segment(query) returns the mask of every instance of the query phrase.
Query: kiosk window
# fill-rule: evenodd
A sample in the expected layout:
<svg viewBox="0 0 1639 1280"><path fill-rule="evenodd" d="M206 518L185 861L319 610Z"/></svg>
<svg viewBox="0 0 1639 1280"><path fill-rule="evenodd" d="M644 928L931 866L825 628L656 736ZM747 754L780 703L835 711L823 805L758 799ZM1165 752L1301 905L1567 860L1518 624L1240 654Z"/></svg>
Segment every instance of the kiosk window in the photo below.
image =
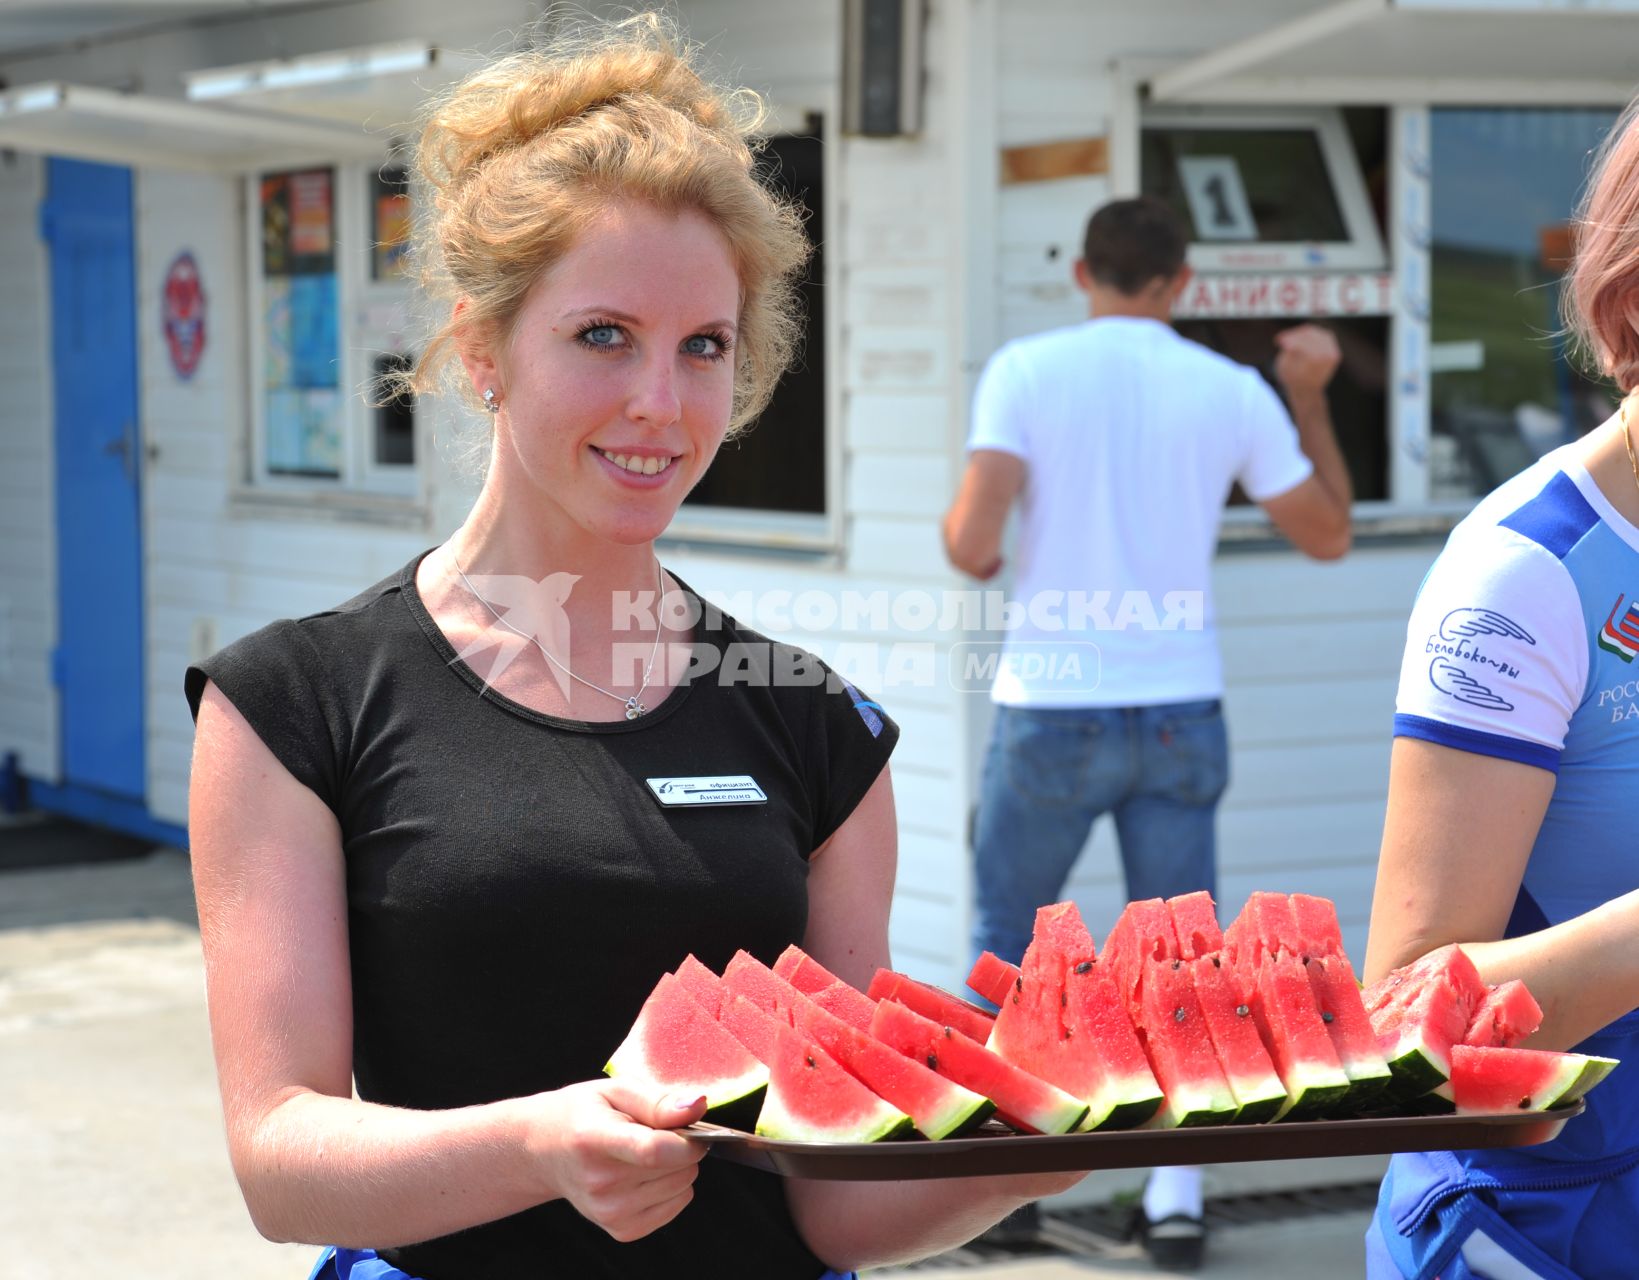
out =
<svg viewBox="0 0 1639 1280"><path fill-rule="evenodd" d="M1264 242L1339 241L1347 238L1347 230L1332 187L1316 133L1311 129L1212 129L1166 128L1144 130L1142 164L1146 192L1167 201L1192 228L1198 241L1232 239Z"/></svg>
<svg viewBox="0 0 1639 1280"><path fill-rule="evenodd" d="M1583 434L1608 416L1615 399L1606 387L1589 380L1566 357L1558 310L1560 281L1570 255L1570 219L1588 174L1589 157L1614 123L1614 110L1528 109L1437 109L1431 113L1432 228L1431 262L1431 498L1458 501L1488 492L1550 450Z"/></svg>
<svg viewBox="0 0 1639 1280"><path fill-rule="evenodd" d="M826 510L826 420L823 178L823 160L819 118L811 118L807 136L785 135L767 140L760 176L777 191L798 203L813 250L801 288L805 327L797 359L777 386L771 403L747 433L723 446L709 471L685 501L685 507L728 509L822 516Z"/></svg>

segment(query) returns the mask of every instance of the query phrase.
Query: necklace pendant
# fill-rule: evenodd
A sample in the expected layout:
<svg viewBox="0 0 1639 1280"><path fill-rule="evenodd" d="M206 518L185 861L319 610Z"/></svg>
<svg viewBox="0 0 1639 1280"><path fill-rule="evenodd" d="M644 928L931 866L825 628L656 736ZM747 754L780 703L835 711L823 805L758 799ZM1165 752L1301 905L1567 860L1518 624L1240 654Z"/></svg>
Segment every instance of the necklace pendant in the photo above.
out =
<svg viewBox="0 0 1639 1280"><path fill-rule="evenodd" d="M634 720L645 713L647 709L634 694L626 702L625 719Z"/></svg>

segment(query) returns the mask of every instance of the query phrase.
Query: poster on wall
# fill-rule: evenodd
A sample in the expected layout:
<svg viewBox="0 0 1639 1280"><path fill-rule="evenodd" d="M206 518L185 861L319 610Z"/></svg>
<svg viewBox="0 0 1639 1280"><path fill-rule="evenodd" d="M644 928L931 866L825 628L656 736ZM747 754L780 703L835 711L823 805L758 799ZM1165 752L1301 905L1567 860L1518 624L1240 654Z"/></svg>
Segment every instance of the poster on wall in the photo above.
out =
<svg viewBox="0 0 1639 1280"><path fill-rule="evenodd" d="M184 382L191 380L199 366L206 344L206 297L196 261L192 253L185 250L175 256L167 269L161 288L161 324L171 365L176 376Z"/></svg>
<svg viewBox="0 0 1639 1280"><path fill-rule="evenodd" d="M412 224L411 200L406 170L396 167L385 167L374 173L372 181L372 278L379 282L400 280L406 276Z"/></svg>
<svg viewBox="0 0 1639 1280"><path fill-rule="evenodd" d="M268 473L333 478L340 478L343 401L340 392L337 285L335 264L334 169L323 168L265 175L261 183L260 222L263 267L262 366L265 391L263 411L265 463Z"/></svg>

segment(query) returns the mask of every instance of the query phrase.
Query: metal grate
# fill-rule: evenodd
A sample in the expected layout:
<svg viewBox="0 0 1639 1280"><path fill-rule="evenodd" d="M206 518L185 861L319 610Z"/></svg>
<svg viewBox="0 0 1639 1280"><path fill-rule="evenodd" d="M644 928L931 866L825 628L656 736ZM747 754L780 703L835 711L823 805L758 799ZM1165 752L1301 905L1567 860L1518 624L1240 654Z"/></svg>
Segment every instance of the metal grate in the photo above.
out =
<svg viewBox="0 0 1639 1280"><path fill-rule="evenodd" d="M1011 1260L1051 1256L1096 1259L1116 1257L1129 1253L1134 1199L1125 1197L1111 1202L1074 1209L1043 1212L1034 1237L1003 1243L981 1238L949 1252L909 1266L873 1271L873 1276L885 1276L922 1270L980 1268ZM1379 1183L1370 1181L1297 1189L1208 1197L1204 1206L1208 1229L1258 1225L1331 1214L1371 1211L1376 1206Z"/></svg>

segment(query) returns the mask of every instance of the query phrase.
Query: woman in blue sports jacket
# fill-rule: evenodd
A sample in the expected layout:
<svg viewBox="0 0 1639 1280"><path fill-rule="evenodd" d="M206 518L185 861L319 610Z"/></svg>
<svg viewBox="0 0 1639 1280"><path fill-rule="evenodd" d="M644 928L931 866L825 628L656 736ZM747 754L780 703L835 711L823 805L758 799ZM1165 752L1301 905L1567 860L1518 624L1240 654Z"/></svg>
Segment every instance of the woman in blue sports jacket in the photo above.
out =
<svg viewBox="0 0 1639 1280"><path fill-rule="evenodd" d="M1578 255L1565 292L1571 326L1625 398L1603 426L1550 454L1491 494L1455 529L1420 590L1409 625L1396 709L1388 804L1365 969L1368 982L1446 943L1461 943L1490 983L1522 978L1543 1008L1544 1021L1527 1046L1611 1055L1623 1062L1555 1141L1531 1148L1401 1155L1392 1161L1366 1241L1370 1280L1600 1280L1639 1275L1631 1234L1639 1219L1639 667L1639 331L1639 124L1631 107L1610 135L1579 218Z"/></svg>

